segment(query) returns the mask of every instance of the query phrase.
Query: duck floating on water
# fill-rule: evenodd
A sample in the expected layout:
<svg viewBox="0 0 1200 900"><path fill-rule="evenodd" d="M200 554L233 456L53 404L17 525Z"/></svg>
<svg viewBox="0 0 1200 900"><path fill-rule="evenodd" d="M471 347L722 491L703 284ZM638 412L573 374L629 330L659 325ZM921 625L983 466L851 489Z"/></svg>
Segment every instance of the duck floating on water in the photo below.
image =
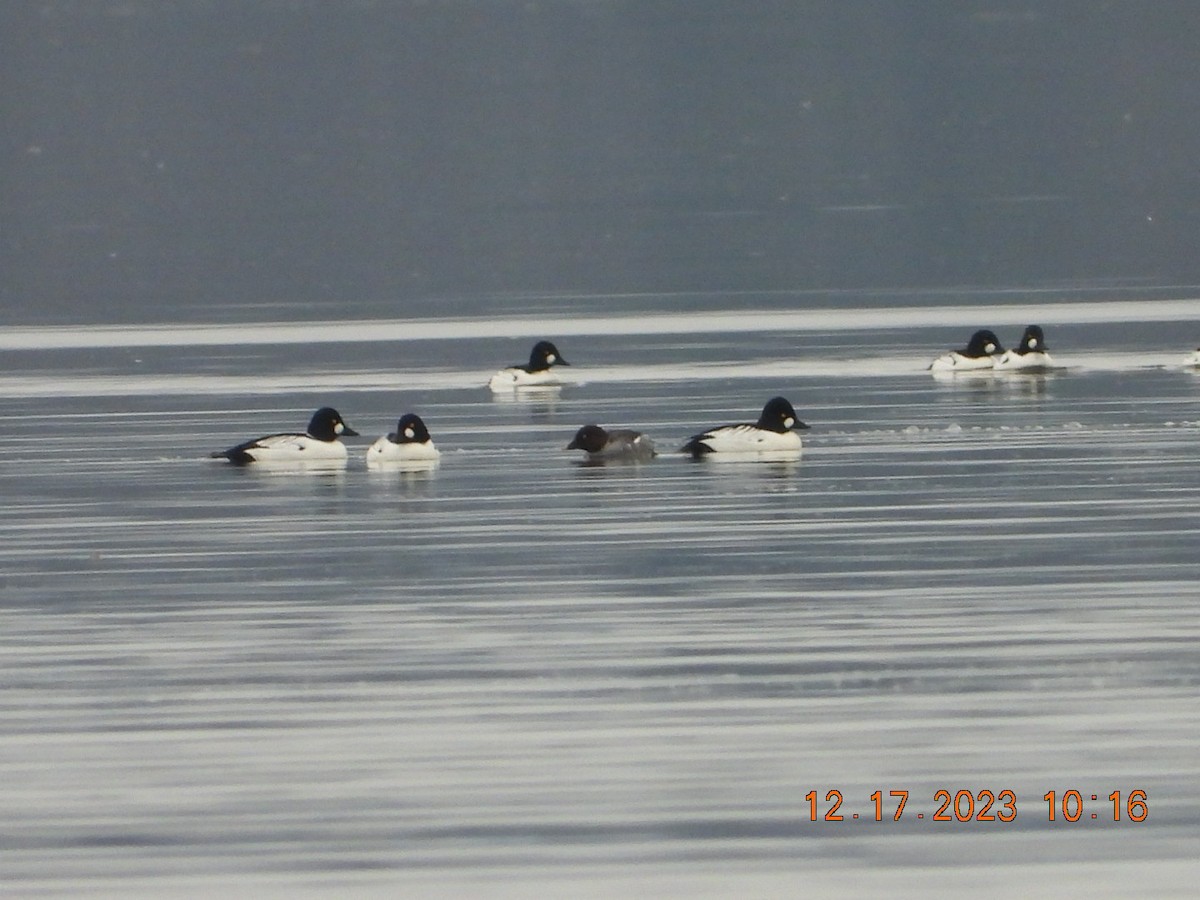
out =
<svg viewBox="0 0 1200 900"><path fill-rule="evenodd" d="M423 420L416 414L408 413L400 418L395 431L375 440L366 451L367 465L396 462L431 462L439 459L440 455Z"/></svg>
<svg viewBox="0 0 1200 900"><path fill-rule="evenodd" d="M634 461L651 459L657 454L652 441L641 432L624 429L607 430L600 426L589 424L580 428L566 449L584 451L590 461L615 460L627 460Z"/></svg>
<svg viewBox="0 0 1200 900"><path fill-rule="evenodd" d="M347 450L338 438L344 436L357 436L358 432L350 428L335 409L323 406L313 414L305 433L277 433L246 441L227 450L211 452L210 458L224 458L236 465L245 465L253 463L295 463L343 461L347 459Z"/></svg>
<svg viewBox="0 0 1200 900"><path fill-rule="evenodd" d="M951 351L935 359L929 368L932 372L972 371L994 368L996 356L1004 352L999 340L993 331L986 329L975 331L965 349Z"/></svg>
<svg viewBox="0 0 1200 900"><path fill-rule="evenodd" d="M1048 351L1041 326L1031 325L1026 327L1018 344L995 359L994 366L996 370L1021 370L1025 371L1038 370L1045 370L1053 367L1053 361Z"/></svg>
<svg viewBox="0 0 1200 900"><path fill-rule="evenodd" d="M562 383L557 374L551 371L554 365L570 366L569 362L564 359L552 342L544 340L536 343L532 349L529 362L524 365L515 365L502 369L493 375L489 381L489 386L494 392L529 386L539 386L558 385Z"/></svg>
<svg viewBox="0 0 1200 900"><path fill-rule="evenodd" d="M803 445L797 430L810 427L799 420L790 402L782 397L774 397L766 403L757 422L719 426L693 436L680 450L697 458L715 453L726 454L730 453L799 452Z"/></svg>

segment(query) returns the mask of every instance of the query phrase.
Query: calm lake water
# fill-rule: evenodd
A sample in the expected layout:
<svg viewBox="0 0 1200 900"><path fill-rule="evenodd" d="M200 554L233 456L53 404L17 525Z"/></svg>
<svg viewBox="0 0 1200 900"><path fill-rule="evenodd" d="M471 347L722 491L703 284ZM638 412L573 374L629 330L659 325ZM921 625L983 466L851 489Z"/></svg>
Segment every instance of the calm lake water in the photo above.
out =
<svg viewBox="0 0 1200 900"><path fill-rule="evenodd" d="M64 895L763 896L848 894L1190 896L1200 815L1199 376L1182 362L1200 336L1200 302L1142 299L1066 303L872 304L869 297L816 309L793 297L645 298L526 304L524 317L4 331L0 551L0 841L5 895ZM360 432L344 471L237 469L204 456L262 432L297 429L327 403ZM811 429L799 461L694 462L672 452L703 426L753 419L773 394L787 395ZM1046 375L934 380L924 366L984 324L1011 344L1030 321L1042 323L1061 369ZM407 410L421 413L444 455L432 471L367 470L362 453ZM585 422L646 430L665 453L646 465L585 466L562 447ZM495 397L483 385L494 368L522 360L539 337L553 338L572 364L562 390ZM984 813L984 790L1016 802L1013 821L959 821ZM961 794L947 821L934 821L939 790ZM839 790L843 822L823 820ZM897 822L894 791L909 792Z"/></svg>
<svg viewBox="0 0 1200 900"><path fill-rule="evenodd" d="M842 3L604 0L259 0L43 0L0 4L5 122L0 187L0 896L397 897L1188 896L1200 879L1200 603L1200 374L1183 359L1200 344L1198 5L1009 0ZM342 471L239 470L206 455L263 433L301 428L318 406L334 405L360 433ZM703 427L749 419L782 393L812 427L798 461L694 462L672 452ZM1011 345L1028 323L1040 323L1062 368L1045 375L934 380L926 364L985 325ZM563 447L585 422L646 430L666 452L646 465L585 466ZM368 471L363 451L409 410L424 417L444 455L436 469ZM572 364L561 390L498 398L483 386L498 366L523 361L538 338L553 339Z"/></svg>

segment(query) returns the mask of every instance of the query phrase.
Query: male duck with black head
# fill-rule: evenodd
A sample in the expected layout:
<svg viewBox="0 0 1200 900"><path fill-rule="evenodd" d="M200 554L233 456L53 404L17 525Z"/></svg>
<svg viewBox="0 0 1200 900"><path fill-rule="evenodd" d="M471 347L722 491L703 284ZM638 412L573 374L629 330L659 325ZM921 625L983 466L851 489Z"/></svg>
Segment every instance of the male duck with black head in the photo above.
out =
<svg viewBox="0 0 1200 900"><path fill-rule="evenodd" d="M929 368L934 374L961 371L976 371L994 368L996 357L1004 351L994 331L982 328L973 334L966 348L947 352L933 361Z"/></svg>
<svg viewBox="0 0 1200 900"><path fill-rule="evenodd" d="M417 414L409 413L401 417L397 424L396 431L378 438L366 451L366 460L369 465L396 463L432 463L440 458L440 452L434 444L427 427Z"/></svg>
<svg viewBox="0 0 1200 900"><path fill-rule="evenodd" d="M555 365L570 366L552 342L543 340L534 344L528 364L507 367L494 374L489 381L489 387L495 392L525 387L554 386L563 383L552 369Z"/></svg>
<svg viewBox="0 0 1200 900"><path fill-rule="evenodd" d="M213 458L223 458L236 465L275 463L289 464L318 462L323 463L344 462L347 458L347 449L338 438L345 436L357 436L358 432L350 428L334 408L324 407L314 412L305 433L277 433L249 440L223 451L215 451L209 455Z"/></svg>
<svg viewBox="0 0 1200 900"><path fill-rule="evenodd" d="M783 397L774 397L766 403L757 422L726 425L712 428L692 437L681 450L695 458L705 457L711 454L728 454L799 453L802 448L802 442L797 430L810 427L799 420L791 403Z"/></svg>
<svg viewBox="0 0 1200 900"><path fill-rule="evenodd" d="M1017 346L1003 353L995 361L994 366L997 371L1021 371L1032 372L1049 370L1054 365L1041 328L1035 324L1026 327Z"/></svg>

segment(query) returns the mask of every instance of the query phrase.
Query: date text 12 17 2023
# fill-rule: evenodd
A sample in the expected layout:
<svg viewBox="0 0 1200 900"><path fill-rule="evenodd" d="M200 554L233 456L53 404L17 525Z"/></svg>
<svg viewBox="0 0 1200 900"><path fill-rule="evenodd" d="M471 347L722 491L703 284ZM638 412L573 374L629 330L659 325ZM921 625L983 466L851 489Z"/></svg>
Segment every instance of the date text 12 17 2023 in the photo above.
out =
<svg viewBox="0 0 1200 900"><path fill-rule="evenodd" d="M811 790L805 795L810 821L838 822L862 820L867 821L900 821L906 814L911 818L941 822L1014 822L1018 816L1018 802L1016 792L1010 789L995 791L984 789L935 790L930 809L916 809L910 805L910 790L877 790L869 795L867 805L858 812L847 806L842 790L830 789L825 793L823 808L817 790ZM1041 799L1049 822L1105 821L1138 823L1146 821L1149 815L1147 791L1136 789L1126 792L1115 790L1106 794L1069 789L1064 791L1048 790Z"/></svg>

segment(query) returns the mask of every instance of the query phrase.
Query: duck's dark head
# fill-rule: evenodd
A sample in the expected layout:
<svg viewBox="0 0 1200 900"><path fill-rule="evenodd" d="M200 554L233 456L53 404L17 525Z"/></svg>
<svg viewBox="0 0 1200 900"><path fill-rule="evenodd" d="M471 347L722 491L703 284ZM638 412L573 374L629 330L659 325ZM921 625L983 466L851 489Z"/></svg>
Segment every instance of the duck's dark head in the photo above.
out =
<svg viewBox="0 0 1200 900"><path fill-rule="evenodd" d="M996 355L1003 352L1003 348L994 332L987 329L982 329L973 334L966 348L965 355L974 358Z"/></svg>
<svg viewBox="0 0 1200 900"><path fill-rule="evenodd" d="M324 441L334 441L340 436L358 436L358 432L349 427L335 409L328 407L324 407L314 412L307 429L308 435L316 439Z"/></svg>
<svg viewBox="0 0 1200 900"><path fill-rule="evenodd" d="M539 341L533 348L530 358L529 371L544 371L554 365L561 365L567 366L571 364L563 358L553 343L549 341Z"/></svg>
<svg viewBox="0 0 1200 900"><path fill-rule="evenodd" d="M781 433L794 429L807 429L809 426L799 420L794 409L789 401L782 397L774 397L764 407L760 418L756 424L760 428Z"/></svg>
<svg viewBox="0 0 1200 900"><path fill-rule="evenodd" d="M608 439L608 434L601 426L590 424L582 427L578 430L571 442L567 445L566 449L574 449L583 450L589 453L596 453L603 449Z"/></svg>
<svg viewBox="0 0 1200 900"><path fill-rule="evenodd" d="M1026 327L1020 341L1019 348L1020 352L1023 353L1047 351L1049 348L1046 346L1042 328L1036 325L1031 325Z"/></svg>
<svg viewBox="0 0 1200 900"><path fill-rule="evenodd" d="M412 443L425 443L431 440L430 434L423 420L415 414L408 413L399 419L395 433L388 435L388 439L393 443L399 444Z"/></svg>

